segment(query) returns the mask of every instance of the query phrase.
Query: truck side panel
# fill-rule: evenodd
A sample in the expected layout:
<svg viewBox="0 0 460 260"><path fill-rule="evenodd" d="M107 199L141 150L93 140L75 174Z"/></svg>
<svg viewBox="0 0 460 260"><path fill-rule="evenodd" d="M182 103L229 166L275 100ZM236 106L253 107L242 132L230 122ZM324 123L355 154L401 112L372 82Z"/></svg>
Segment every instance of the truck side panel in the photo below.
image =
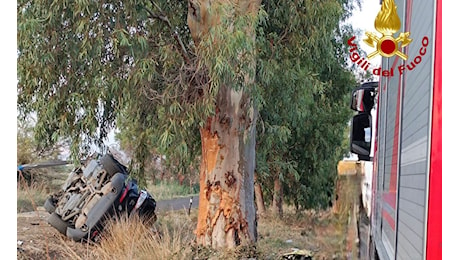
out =
<svg viewBox="0 0 460 260"><path fill-rule="evenodd" d="M389 77L380 77L379 104L379 123L378 128L379 138L378 149L379 149L377 161L378 165L378 181L379 179L377 206L376 212L378 220L373 226L380 258L385 259L394 259L396 248L396 228L397 210L398 180L400 157L400 148L401 116L401 99L402 95L401 80L397 67L399 58L395 57L382 59L382 69L388 71L392 71L395 76ZM397 11L400 18L404 17L404 4L396 3L398 7Z"/></svg>
<svg viewBox="0 0 460 260"><path fill-rule="evenodd" d="M424 259L425 255L426 241L428 182L430 159L430 153L433 76L433 42L436 0L425 1L396 0L397 11L401 21L401 32L410 32L411 43L402 51L409 56L406 61L397 56L382 59L382 70L393 71L394 77L380 77L379 99L378 132L379 138L377 142L378 151L375 158L377 174L376 184L377 188L372 227L377 249L381 259Z"/></svg>
<svg viewBox="0 0 460 260"><path fill-rule="evenodd" d="M432 115L432 121L431 119L432 129L431 133L430 170L428 196L427 232L426 235L427 239L426 248L426 259L433 260L442 259L442 0L438 0L436 4L436 24L434 38L435 47L434 52L433 88Z"/></svg>
<svg viewBox="0 0 460 260"><path fill-rule="evenodd" d="M400 159L398 209L397 235L397 245L396 249L397 259L424 259L426 238L427 185L429 169L429 146L431 131L431 112L433 48L432 42L435 1L416 1L408 0L404 19L406 30L411 32L412 44L407 46L405 52L409 57L407 61L399 61L398 66L405 65L402 83L403 88L401 146ZM421 55L422 42L426 43L426 39L430 43L426 48L426 53ZM422 59L417 65L415 60L418 55ZM408 65L415 68L409 71Z"/></svg>

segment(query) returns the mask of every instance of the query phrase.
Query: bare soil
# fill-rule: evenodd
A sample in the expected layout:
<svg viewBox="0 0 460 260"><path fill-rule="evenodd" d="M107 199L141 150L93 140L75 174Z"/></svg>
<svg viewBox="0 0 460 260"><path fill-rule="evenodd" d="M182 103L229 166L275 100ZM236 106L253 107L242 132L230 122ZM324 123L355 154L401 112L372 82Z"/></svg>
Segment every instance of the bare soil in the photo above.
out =
<svg viewBox="0 0 460 260"><path fill-rule="evenodd" d="M356 232L346 231L348 227L339 225L340 223L336 221L331 212L326 212L318 216L305 216L301 219L288 219L284 221L275 221L268 219L261 219L258 229L259 233L258 246L259 250L266 250L268 254L262 259L279 259L280 252L289 252L294 248L305 249L314 252L313 259L353 259L349 253L355 245L349 242L355 241L354 237L344 238ZM36 211L17 213L17 259L31 259L35 260L46 259L94 259L92 245L84 242L74 242L58 232L55 228L47 223L48 214L43 207L39 206ZM161 214L166 211L173 210L185 210L189 208L190 197L173 200L157 202L157 212ZM194 196L192 208L196 209L198 198ZM348 208L343 204L340 208ZM345 238L348 243L343 243Z"/></svg>
<svg viewBox="0 0 460 260"><path fill-rule="evenodd" d="M76 252L81 252L82 254L86 254L88 245L81 243L76 243L67 239L54 228L47 223L48 214L43 207L40 207L34 212L17 213L17 259L68 259L68 256L64 252L67 247L71 248Z"/></svg>
<svg viewBox="0 0 460 260"><path fill-rule="evenodd" d="M258 244L259 250L267 251L260 259L278 259L282 253L291 252L293 248L305 249L309 251L313 252L313 259L318 260L345 259L351 259L349 255L344 252L348 250L338 245L342 244L344 234L333 224L324 223L298 223L301 225L292 225L286 230L286 226L280 222L269 221L268 223L262 222L259 230L260 234ZM81 259L94 259L92 254L94 246L85 242L74 242L58 232L55 228L51 226L46 222L49 215L43 207L39 207L37 211L17 214L17 259L31 259L35 260L46 259L76 259L75 254ZM280 232L279 228L285 230ZM275 233L271 234L268 230Z"/></svg>
<svg viewBox="0 0 460 260"><path fill-rule="evenodd" d="M81 243L74 242L58 232L56 229L47 223L47 219L50 214L42 207L38 207L36 211L20 213L17 214L17 238L18 242L17 249L17 259L66 259L69 257L65 253L69 247L76 253L81 256L87 255L91 245L86 243ZM190 205L190 197L181 198L162 201L157 201L157 212L161 212L171 210L181 210L188 209ZM197 196L192 196L192 208L196 208L198 200Z"/></svg>

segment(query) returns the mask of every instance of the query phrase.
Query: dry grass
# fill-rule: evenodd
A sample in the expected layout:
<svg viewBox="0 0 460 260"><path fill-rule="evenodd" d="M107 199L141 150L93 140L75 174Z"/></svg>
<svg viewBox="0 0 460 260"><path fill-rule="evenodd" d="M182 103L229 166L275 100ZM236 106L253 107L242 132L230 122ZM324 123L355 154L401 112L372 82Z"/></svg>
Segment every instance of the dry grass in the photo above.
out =
<svg viewBox="0 0 460 260"><path fill-rule="evenodd" d="M124 216L116 221L112 221L106 226L105 235L100 243L93 246L92 255L87 258L81 258L74 254L72 259L135 259L191 259L188 257L191 253L191 245L194 239L193 230L194 223L191 217L184 214L172 213L168 216L166 215L160 216L156 223L152 225L143 222L135 215L128 217Z"/></svg>
<svg viewBox="0 0 460 260"><path fill-rule="evenodd" d="M164 212L158 215L158 220L152 225L142 223L135 215L130 218L124 217L109 223L106 227L102 241L98 244L80 243L74 242L62 237L47 249L47 258L33 258L36 259L131 259L135 260L140 259L234 259L282 259L282 254L293 251L294 248L313 251L313 259L348 259L355 254L350 251L349 240L347 236L350 232L351 206L356 197L357 186L355 181L351 178L341 179L339 191L339 204L335 214L330 211L305 211L297 214L294 209L289 207L284 207L284 217L280 219L269 214L258 219L258 240L255 247L241 247L231 251L217 250L196 246L194 232L197 221L197 210L192 210L191 215L187 215L186 211ZM41 206L48 193L46 185L38 184L33 184L29 186L18 186L18 211L23 203L33 201L37 206Z"/></svg>
<svg viewBox="0 0 460 260"><path fill-rule="evenodd" d="M49 190L45 182L34 182L31 184L29 184L24 181L17 182L17 212L27 212L36 210L37 206L42 206L48 196Z"/></svg>
<svg viewBox="0 0 460 260"><path fill-rule="evenodd" d="M282 259L282 254L293 251L294 248L313 251L313 259L347 259L347 249L346 245L347 227L346 220L329 211L319 212L310 211L297 214L290 208L286 208L285 216L281 219L271 216L267 216L259 220L258 224L259 238L257 244L253 247L240 247L235 250L216 250L200 247L195 244L195 236L193 232L196 226L197 211L193 210L190 216L183 211L171 212L162 214L154 225L147 225L143 223L135 216L128 218L124 217L116 221L110 222L105 231L105 235L99 244L87 245L86 254L67 246L65 255L72 259L99 259L103 260L122 259L179 259Z"/></svg>
<svg viewBox="0 0 460 260"><path fill-rule="evenodd" d="M72 168L64 166L59 167L55 167L52 169L33 169L23 173L18 173L17 186L17 213L35 211L38 207L42 206L49 195L59 190L62 186Z"/></svg>
<svg viewBox="0 0 460 260"><path fill-rule="evenodd" d="M261 259L280 259L283 254L290 252L296 249L311 251L315 259L343 259L346 252L346 221L338 215L333 214L329 211L323 211L319 212L311 211L307 211L300 213L295 213L295 210L291 208L286 208L282 219L269 215L259 220L258 228L259 236L259 240L256 245L261 254Z"/></svg>
<svg viewBox="0 0 460 260"><path fill-rule="evenodd" d="M310 250L313 254L313 259L322 259L326 260L337 259L357 259L357 247L355 243L355 233L352 216L354 203L356 203L359 195L359 176L343 176L339 178L338 192L339 198L335 212L331 209L323 211L318 211L310 210L296 213L294 208L288 207L284 207L284 216L280 219L269 214L260 219L258 225L259 239L257 243L257 248L261 253L261 259L280 259L284 253L291 252L295 249Z"/></svg>
<svg viewBox="0 0 460 260"><path fill-rule="evenodd" d="M196 227L197 217L197 210L193 210L189 216L183 211L163 213L153 225L149 225L141 222L135 215L129 218L124 216L116 221L110 222L105 232L105 236L99 244L93 246L91 254L88 253L84 258L79 257L77 251L69 252L67 255L73 259L94 259L109 260L116 259L157 260L169 259L173 260L190 259L241 259L242 256L251 256L255 254L255 250L251 248L240 247L235 250L216 250L200 247L196 245L194 231Z"/></svg>

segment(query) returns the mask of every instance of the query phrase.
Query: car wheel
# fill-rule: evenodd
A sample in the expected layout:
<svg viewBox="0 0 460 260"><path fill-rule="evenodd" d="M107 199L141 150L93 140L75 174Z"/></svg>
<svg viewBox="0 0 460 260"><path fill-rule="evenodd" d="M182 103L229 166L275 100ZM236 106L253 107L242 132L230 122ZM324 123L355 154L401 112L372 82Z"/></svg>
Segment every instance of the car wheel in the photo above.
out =
<svg viewBox="0 0 460 260"><path fill-rule="evenodd" d="M110 155L106 154L100 160L100 162L105 170L109 176L112 176L117 173L124 173L124 171L119 165L115 159Z"/></svg>
<svg viewBox="0 0 460 260"><path fill-rule="evenodd" d="M53 213L49 216L48 221L48 223L55 228L62 234L66 235L67 231L67 227L70 225L68 223L62 220L60 216L55 213Z"/></svg>
<svg viewBox="0 0 460 260"><path fill-rule="evenodd" d="M81 229L77 229L70 227L68 228L67 229L66 236L77 242L81 241L82 240L88 235L88 231L82 231Z"/></svg>
<svg viewBox="0 0 460 260"><path fill-rule="evenodd" d="M48 197L44 204L44 207L47 212L51 214L54 212L56 208L53 202L52 197Z"/></svg>

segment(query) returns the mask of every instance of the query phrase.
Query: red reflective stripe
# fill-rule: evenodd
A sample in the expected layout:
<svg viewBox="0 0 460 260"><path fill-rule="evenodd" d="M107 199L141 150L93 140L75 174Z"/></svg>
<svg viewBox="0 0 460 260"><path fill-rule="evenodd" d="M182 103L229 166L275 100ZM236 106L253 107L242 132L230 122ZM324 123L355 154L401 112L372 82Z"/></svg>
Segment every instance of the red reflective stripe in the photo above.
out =
<svg viewBox="0 0 460 260"><path fill-rule="evenodd" d="M395 221L393 217L384 209L382 211L383 218L385 219L392 229L393 230L395 230Z"/></svg>
<svg viewBox="0 0 460 260"><path fill-rule="evenodd" d="M383 87L380 80L379 79L378 86L378 94L377 98L376 117L374 146L373 163L372 185L371 210L371 220L376 208L376 201L375 199L377 191L377 187L378 165L378 148L377 150L378 144L378 139L379 131L378 133L379 117L379 108L380 96L382 92Z"/></svg>
<svg viewBox="0 0 460 260"><path fill-rule="evenodd" d="M360 107L358 108L362 111L364 111L363 99L362 101L363 97L363 94L359 94L358 100L359 100Z"/></svg>
<svg viewBox="0 0 460 260"><path fill-rule="evenodd" d="M391 191L383 193L383 200L394 209L396 208L396 191Z"/></svg>
<svg viewBox="0 0 460 260"><path fill-rule="evenodd" d="M433 260L442 259L442 0L437 1L435 42L434 65L433 94L432 125L431 140L429 185L428 198L427 240L426 257L427 260Z"/></svg>
<svg viewBox="0 0 460 260"><path fill-rule="evenodd" d="M394 194L393 200L393 208L395 208L396 194L395 195L396 190L398 166L399 158L399 140L400 122L399 124L400 115L401 103L400 105L401 87L401 80L399 80L398 89L396 108L395 117L395 122L393 140L393 144L392 159L391 163L392 165L391 170L390 181L390 185L389 190L391 194ZM399 76L402 77L402 75Z"/></svg>

